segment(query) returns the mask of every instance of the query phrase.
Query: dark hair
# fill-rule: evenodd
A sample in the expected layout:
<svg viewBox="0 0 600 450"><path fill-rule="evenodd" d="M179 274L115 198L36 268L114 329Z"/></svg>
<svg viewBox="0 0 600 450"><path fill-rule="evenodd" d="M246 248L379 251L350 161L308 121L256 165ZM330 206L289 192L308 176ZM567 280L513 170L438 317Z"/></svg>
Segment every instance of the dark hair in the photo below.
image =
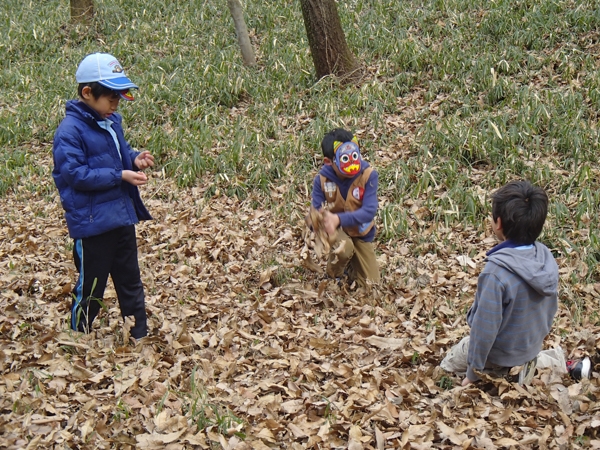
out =
<svg viewBox="0 0 600 450"><path fill-rule="evenodd" d="M325 157L332 159L334 158L334 142L339 141L343 143L348 142L352 140L354 136L351 132L341 128L337 128L327 133L323 138L321 144L323 155Z"/></svg>
<svg viewBox="0 0 600 450"><path fill-rule="evenodd" d="M97 82L90 82L86 83L80 83L78 86L78 94L81 99L82 93L84 87L88 86L91 88L91 92L93 96L96 100L103 96L113 96L116 91L104 86Z"/></svg>
<svg viewBox="0 0 600 450"><path fill-rule="evenodd" d="M533 243L541 233L546 219L548 206L548 196L542 188L533 185L529 182L524 180L510 182L496 191L492 196L492 215L494 222L500 217L504 237L516 243L528 245Z"/></svg>

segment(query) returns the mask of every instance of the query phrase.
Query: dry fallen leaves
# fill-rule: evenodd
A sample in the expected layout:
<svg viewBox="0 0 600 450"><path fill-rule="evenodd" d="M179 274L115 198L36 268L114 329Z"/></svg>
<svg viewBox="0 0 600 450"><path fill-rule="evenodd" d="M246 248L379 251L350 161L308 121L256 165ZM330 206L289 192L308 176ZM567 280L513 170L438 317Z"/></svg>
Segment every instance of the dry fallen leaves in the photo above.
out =
<svg viewBox="0 0 600 450"><path fill-rule="evenodd" d="M318 257L322 257L329 254L330 250L330 246L333 241L325 230L323 222L323 213L315 208L311 205L308 216L309 226L311 227L314 234L315 241L314 250Z"/></svg>
<svg viewBox="0 0 600 450"><path fill-rule="evenodd" d="M440 230L460 242L461 254L413 253L411 240L378 244L384 277L378 291L365 292L338 286L322 274L303 269L303 255L316 251L303 242L304 226L279 222L269 210L252 208L252 201L217 196L204 204L202 188L179 190L167 180L161 180L161 190L146 192L155 220L138 225L140 263L146 288L150 335L137 344L131 341L121 319L112 288L106 292L107 312L102 312L90 336L68 331L69 291L76 277L58 198L21 190L0 200L2 210L20 212L0 222L2 231L0 282L0 448L239 448L365 448L567 448L579 445L600 448L600 394L598 377L577 383L542 372L531 386L521 388L501 380L492 380L478 387L448 387L459 380L443 373L437 365L449 347L468 332L463 312L470 305L486 246L477 230ZM562 305L547 346L560 344L572 354L597 351L600 329L589 322L574 324L570 309ZM582 302L598 302L596 286L575 286ZM52 193L50 175L38 183ZM324 261L310 259L312 266L322 269ZM298 211L303 210L303 199L298 199Z"/></svg>

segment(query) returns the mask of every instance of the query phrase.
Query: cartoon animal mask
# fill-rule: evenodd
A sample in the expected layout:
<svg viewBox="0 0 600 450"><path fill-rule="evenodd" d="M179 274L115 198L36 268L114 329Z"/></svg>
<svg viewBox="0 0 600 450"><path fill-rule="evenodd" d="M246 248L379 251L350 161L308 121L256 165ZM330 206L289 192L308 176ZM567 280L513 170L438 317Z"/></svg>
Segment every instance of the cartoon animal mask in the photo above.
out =
<svg viewBox="0 0 600 450"><path fill-rule="evenodd" d="M351 141L343 143L339 141L335 141L334 144L335 164L342 173L349 176L353 176L359 173L361 168L361 163L362 161L359 147L357 143L356 137Z"/></svg>

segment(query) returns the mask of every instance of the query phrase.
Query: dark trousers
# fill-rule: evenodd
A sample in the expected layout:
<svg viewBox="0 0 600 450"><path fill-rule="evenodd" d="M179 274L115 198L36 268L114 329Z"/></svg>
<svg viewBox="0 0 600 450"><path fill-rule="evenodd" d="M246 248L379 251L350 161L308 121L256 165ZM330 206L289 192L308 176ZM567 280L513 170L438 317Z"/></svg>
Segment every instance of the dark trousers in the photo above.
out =
<svg viewBox="0 0 600 450"><path fill-rule="evenodd" d="M102 307L101 303L109 274L111 275L117 295L122 317L134 316L135 324L130 331L132 337L137 339L147 335L147 320L145 306L144 290L141 280L137 254L137 245L135 233L135 225L115 229L97 236L75 240L73 252L75 264L79 273L79 278L73 292L73 299L71 311L71 328L76 331L89 332L93 322Z"/></svg>

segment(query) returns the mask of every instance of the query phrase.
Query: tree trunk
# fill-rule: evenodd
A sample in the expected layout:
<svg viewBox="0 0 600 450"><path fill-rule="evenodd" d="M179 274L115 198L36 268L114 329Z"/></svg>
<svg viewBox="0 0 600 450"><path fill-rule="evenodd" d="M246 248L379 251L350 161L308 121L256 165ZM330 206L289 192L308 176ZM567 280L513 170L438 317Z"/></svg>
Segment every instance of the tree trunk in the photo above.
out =
<svg viewBox="0 0 600 450"><path fill-rule="evenodd" d="M353 54L348 47L336 6L335 0L300 0L306 30L310 48L318 79L331 74L344 78L356 78L360 75L359 66Z"/></svg>
<svg viewBox="0 0 600 450"><path fill-rule="evenodd" d="M71 21L77 23L90 22L94 14L94 4L93 0L70 0Z"/></svg>
<svg viewBox="0 0 600 450"><path fill-rule="evenodd" d="M243 15L243 12L239 0L226 0L234 22L235 29L245 66L252 66L256 65L255 55L249 38L247 29Z"/></svg>

